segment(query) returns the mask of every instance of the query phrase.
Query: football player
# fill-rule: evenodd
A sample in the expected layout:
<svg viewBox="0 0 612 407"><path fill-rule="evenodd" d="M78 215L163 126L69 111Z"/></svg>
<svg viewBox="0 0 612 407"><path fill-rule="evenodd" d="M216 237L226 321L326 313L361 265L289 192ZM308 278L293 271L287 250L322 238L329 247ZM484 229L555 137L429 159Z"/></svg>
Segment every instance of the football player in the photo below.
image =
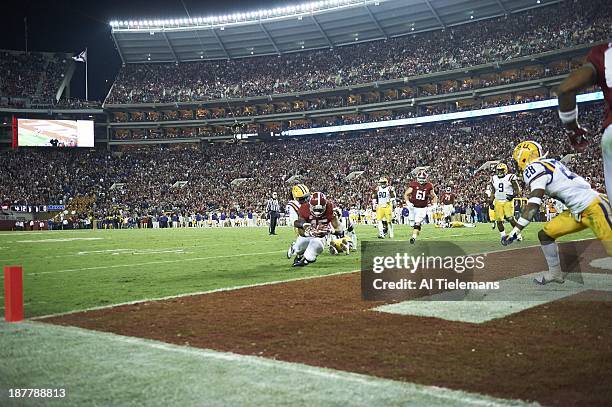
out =
<svg viewBox="0 0 612 407"><path fill-rule="evenodd" d="M445 190L441 197L442 211L443 216L446 223L451 223L451 217L454 212L454 205L456 197L454 193L453 194L452 189L449 185Z"/></svg>
<svg viewBox="0 0 612 407"><path fill-rule="evenodd" d="M496 172L491 179L492 190L494 191L490 199L490 206L494 207L495 220L502 239L506 237L504 224L504 220L508 221L512 226L516 226L516 222L514 219L514 209L513 200L515 196L521 193L521 190L515 175L508 172L508 166L503 163L499 163L496 167ZM518 240L522 240L522 236L519 235Z"/></svg>
<svg viewBox="0 0 612 407"><path fill-rule="evenodd" d="M325 246L325 240L332 230L337 231L342 231L342 225L334 210L334 204L326 198L324 194L320 192L314 192L308 201L301 205L298 211L299 218L293 224L298 230L299 235L295 244L295 250L296 256L293 265L295 267L302 267L315 262L319 254L321 254Z"/></svg>
<svg viewBox="0 0 612 407"><path fill-rule="evenodd" d="M303 203L307 202L310 197L310 192L307 186L303 184L298 184L292 187L290 195L291 200L287 204L286 210L288 214L288 225L293 226L296 220L298 220L299 216L298 214L299 208ZM295 255L295 247L296 241L294 240L287 251L287 258L290 259ZM299 231L294 227L295 232L297 237L299 235Z"/></svg>
<svg viewBox="0 0 612 407"><path fill-rule="evenodd" d="M333 255L337 255L340 253L344 253L345 255L349 255L352 249L356 248L357 241L357 237L355 232L353 223L350 220L345 230L334 231L330 234L329 245L330 253ZM339 219L342 214L340 208L334 208L335 216Z"/></svg>
<svg viewBox="0 0 612 407"><path fill-rule="evenodd" d="M421 225L427 213L427 207L430 202L434 205L437 203L437 197L435 193L433 184L426 179L429 179L425 170L419 170L415 180L409 183L404 195L404 199L410 202L414 207L411 211L411 217L414 223L412 236L409 243L414 244L418 236L421 229Z"/></svg>
<svg viewBox="0 0 612 407"><path fill-rule="evenodd" d="M393 210L394 202L396 197L394 188L389 185L389 181L386 177L382 177L378 182L378 185L376 189L372 194L372 205L376 212L376 218L378 229L378 238L384 239L388 231L390 239L394 237L392 218L393 220Z"/></svg>
<svg viewBox="0 0 612 407"><path fill-rule="evenodd" d="M502 244L507 245L516 240L520 231L526 227L540 209L545 194L562 202L568 209L546 223L538 235L549 270L533 281L539 284L546 284L552 282L562 283L564 279L561 268L558 247L555 240L562 236L590 228L598 239L602 241L608 254L612 256L612 209L606 196L597 192L581 177L573 173L563 164L557 160L544 158L542 148L536 141L526 141L519 144L513 152L513 157L522 172L525 183L530 189L529 199L516 225L507 237L502 240Z"/></svg>
<svg viewBox="0 0 612 407"><path fill-rule="evenodd" d="M576 102L576 91L597 84L603 92L606 108L601 145L603 159L606 190L609 198L612 193L612 79L611 75L612 69L612 43L604 43L591 48L586 60L586 64L572 72L556 89L559 106L559 116L562 122L566 127L570 142L575 149L580 152L584 151L588 144L587 137L589 132L578 124L578 110Z"/></svg>

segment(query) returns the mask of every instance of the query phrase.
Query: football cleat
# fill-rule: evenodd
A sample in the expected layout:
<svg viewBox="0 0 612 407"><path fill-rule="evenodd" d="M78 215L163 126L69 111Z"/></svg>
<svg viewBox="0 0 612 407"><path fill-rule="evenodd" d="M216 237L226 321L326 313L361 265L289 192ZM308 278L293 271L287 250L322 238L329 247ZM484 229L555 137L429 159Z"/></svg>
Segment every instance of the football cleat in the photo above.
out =
<svg viewBox="0 0 612 407"><path fill-rule="evenodd" d="M539 285L545 285L554 282L554 283L563 284L565 280L561 277L556 277L551 275L547 277L545 274L542 275L533 279L534 283L538 284Z"/></svg>
<svg viewBox="0 0 612 407"><path fill-rule="evenodd" d="M293 267L304 267L308 265L309 264L316 262L316 260L310 261L303 257L301 257L299 261L296 261L293 263ZM297 260L297 258L295 259Z"/></svg>
<svg viewBox="0 0 612 407"><path fill-rule="evenodd" d="M414 237L411 237L410 240L410 244L415 244L416 240Z"/></svg>
<svg viewBox="0 0 612 407"><path fill-rule="evenodd" d="M303 257L304 256L298 255L297 254L295 258L292 266L294 266L298 263L302 261Z"/></svg>
<svg viewBox="0 0 612 407"><path fill-rule="evenodd" d="M519 234L518 236L517 234L517 238L516 240L520 242L524 241L523 240L523 238L521 234Z"/></svg>
<svg viewBox="0 0 612 407"><path fill-rule="evenodd" d="M338 251L334 245L332 245L334 244L330 245L329 250L330 254L333 255L338 255L339 252Z"/></svg>
<svg viewBox="0 0 612 407"><path fill-rule="evenodd" d="M287 259L291 259L295 253L294 248L294 246L295 242L292 242L287 251L286 256L287 254Z"/></svg>

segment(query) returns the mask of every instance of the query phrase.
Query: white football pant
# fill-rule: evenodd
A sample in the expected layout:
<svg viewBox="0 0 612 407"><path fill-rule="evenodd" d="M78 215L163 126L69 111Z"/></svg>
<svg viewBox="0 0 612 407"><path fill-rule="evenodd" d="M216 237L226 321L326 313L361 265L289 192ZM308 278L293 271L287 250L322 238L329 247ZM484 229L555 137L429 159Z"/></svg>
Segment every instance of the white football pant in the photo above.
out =
<svg viewBox="0 0 612 407"><path fill-rule="evenodd" d="M324 242L323 238L310 237L298 236L296 240L295 247L295 253L299 255L303 255L306 260L310 262L315 261L318 255L322 253L324 249Z"/></svg>

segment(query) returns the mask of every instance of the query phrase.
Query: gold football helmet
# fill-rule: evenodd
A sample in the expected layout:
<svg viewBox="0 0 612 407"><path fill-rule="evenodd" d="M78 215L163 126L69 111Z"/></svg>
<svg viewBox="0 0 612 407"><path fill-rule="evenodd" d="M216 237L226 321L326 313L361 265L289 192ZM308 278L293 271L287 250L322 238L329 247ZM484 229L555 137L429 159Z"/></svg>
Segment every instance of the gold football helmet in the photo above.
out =
<svg viewBox="0 0 612 407"><path fill-rule="evenodd" d="M298 184L294 186L293 185L291 192L293 199L297 200L298 202L302 203L307 201L310 195L310 192L307 186L303 184Z"/></svg>
<svg viewBox="0 0 612 407"><path fill-rule="evenodd" d="M534 141L525 141L518 144L515 148L513 154L513 159L516 161L517 165L521 172L532 162L544 156L542 146L538 143Z"/></svg>
<svg viewBox="0 0 612 407"><path fill-rule="evenodd" d="M499 177L503 177L508 174L508 166L504 163L500 163L495 167L496 175Z"/></svg>
<svg viewBox="0 0 612 407"><path fill-rule="evenodd" d="M385 187L389 184L389 180L385 177L381 177L378 182L380 186Z"/></svg>

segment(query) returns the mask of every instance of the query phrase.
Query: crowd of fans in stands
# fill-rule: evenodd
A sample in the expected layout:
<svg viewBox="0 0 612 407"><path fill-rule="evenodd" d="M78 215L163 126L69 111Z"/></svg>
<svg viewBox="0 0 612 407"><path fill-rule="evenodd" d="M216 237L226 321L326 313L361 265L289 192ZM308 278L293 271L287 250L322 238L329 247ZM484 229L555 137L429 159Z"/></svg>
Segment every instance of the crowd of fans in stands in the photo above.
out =
<svg viewBox="0 0 612 407"><path fill-rule="evenodd" d="M567 1L558 4L472 24L467 24L439 31L341 47L330 50L308 51L276 57L256 57L245 60L211 61L177 64L132 64L122 68L106 103L175 102L288 93L395 79L494 62L608 39L612 10L606 0Z"/></svg>
<svg viewBox="0 0 612 407"><path fill-rule="evenodd" d="M66 54L61 54L9 51L0 51L0 97L0 105L20 105L24 106L34 103L52 103L68 68L69 61Z"/></svg>
<svg viewBox="0 0 612 407"><path fill-rule="evenodd" d="M23 149L8 151L0 156L0 199L4 202L34 205L66 203L72 198L82 196L96 196L92 214L99 219L114 215L120 210L135 217L166 211L188 214L221 208L227 211L251 209L260 213L272 191L278 192L281 197L287 197L291 184L286 181L294 175L313 190L322 191L343 207L369 205L371 190L380 176L387 176L402 197L406 183L413 178L410 171L420 166L430 166L429 175L438 190L450 186L459 196L458 206L473 207L486 201L484 191L490 175L489 169L478 171L485 162L500 159L510 164L512 150L519 141L529 139L540 141L551 157L560 158L571 151L555 111L548 110L467 121L442 123L419 127L393 128L360 135L343 135L328 137L295 138L272 142L199 145L187 145L135 147L113 152L102 150L58 149L49 150ZM589 179L596 188L603 188L603 177L599 136L595 136L586 152L569 164L571 170ZM601 104L581 107L581 124L593 130L598 130L601 123ZM347 176L356 170L364 173L348 181Z"/></svg>

